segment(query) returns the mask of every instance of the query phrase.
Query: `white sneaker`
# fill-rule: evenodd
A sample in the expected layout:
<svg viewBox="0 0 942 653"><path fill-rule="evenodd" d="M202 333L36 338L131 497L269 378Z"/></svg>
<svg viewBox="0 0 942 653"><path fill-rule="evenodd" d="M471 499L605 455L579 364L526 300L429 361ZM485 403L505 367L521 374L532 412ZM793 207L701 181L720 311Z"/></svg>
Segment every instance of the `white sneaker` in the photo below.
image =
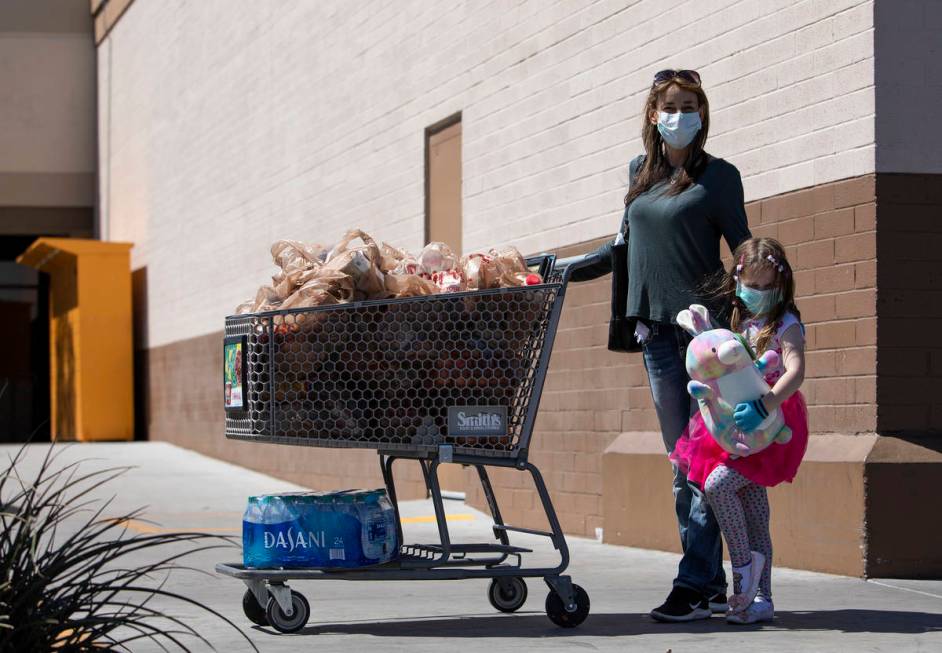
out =
<svg viewBox="0 0 942 653"><path fill-rule="evenodd" d="M765 556L759 552L751 551L751 563L741 567L733 567L734 595L729 600L730 610L734 612L740 611L750 606L757 594L765 562Z"/></svg>
<svg viewBox="0 0 942 653"><path fill-rule="evenodd" d="M726 618L727 623L736 624L750 624L760 622L772 621L774 617L774 606L771 600L758 596L754 601L746 610L739 612L730 612Z"/></svg>

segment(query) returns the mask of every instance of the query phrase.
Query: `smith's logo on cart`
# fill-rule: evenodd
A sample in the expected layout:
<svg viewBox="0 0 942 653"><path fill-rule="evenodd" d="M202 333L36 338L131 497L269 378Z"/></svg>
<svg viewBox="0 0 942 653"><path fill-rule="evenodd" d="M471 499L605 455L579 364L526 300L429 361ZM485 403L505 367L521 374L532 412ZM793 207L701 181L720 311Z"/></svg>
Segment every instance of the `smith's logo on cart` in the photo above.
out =
<svg viewBox="0 0 942 653"><path fill-rule="evenodd" d="M292 552L297 548L307 549L315 547L324 548L325 536L324 530L319 533L309 531L306 533L302 531L295 531L293 527L289 527L286 532L282 531L275 533L269 531L265 531L263 536L264 546L267 549L274 548L287 550Z"/></svg>
<svg viewBox="0 0 942 653"><path fill-rule="evenodd" d="M507 432L507 410L505 406L460 406L448 408L448 436L504 436Z"/></svg>

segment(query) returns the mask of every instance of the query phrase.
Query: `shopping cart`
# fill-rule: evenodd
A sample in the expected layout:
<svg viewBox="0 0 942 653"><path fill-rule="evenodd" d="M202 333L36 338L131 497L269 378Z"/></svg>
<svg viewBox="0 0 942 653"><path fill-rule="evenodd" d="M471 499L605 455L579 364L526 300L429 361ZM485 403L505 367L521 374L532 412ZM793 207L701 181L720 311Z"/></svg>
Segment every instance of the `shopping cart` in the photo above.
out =
<svg viewBox="0 0 942 653"><path fill-rule="evenodd" d="M251 621L287 634L302 629L311 614L307 599L287 585L292 580L404 580L491 579L487 596L496 610L513 613L525 603L528 591L524 578L543 578L550 589L545 604L546 615L560 627L575 627L586 619L590 606L588 594L564 573L569 563L568 547L543 478L527 455L568 281L573 270L595 262L594 255L558 260L552 255L540 255L526 261L546 281L538 285L353 303L227 317L224 342L230 363L226 391L226 437L248 441L310 446L376 449L388 495L396 511L400 556L391 563L359 569L252 569L240 564L217 564L217 572L242 580L248 588L243 597L243 611ZM475 468L493 520L493 542L455 543L451 542L437 470L441 463L457 463ZM429 544L403 543L393 470L396 460L418 460L434 506L439 542ZM550 528L549 532L504 524L486 468L503 467L531 475ZM547 537L558 552L560 562L554 567L525 566L530 549L510 544L510 532ZM242 364L230 365L234 351Z"/></svg>

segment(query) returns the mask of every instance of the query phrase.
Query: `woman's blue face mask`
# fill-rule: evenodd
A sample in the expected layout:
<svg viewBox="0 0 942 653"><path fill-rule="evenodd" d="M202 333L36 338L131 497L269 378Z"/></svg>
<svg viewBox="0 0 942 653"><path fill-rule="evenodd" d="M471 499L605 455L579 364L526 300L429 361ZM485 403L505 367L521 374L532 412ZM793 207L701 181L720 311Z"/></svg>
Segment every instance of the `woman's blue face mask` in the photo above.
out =
<svg viewBox="0 0 942 653"><path fill-rule="evenodd" d="M668 113L660 110L658 117L658 131L665 142L670 146L676 149L686 148L693 140L702 127L701 119L699 113L695 111L686 113L680 112Z"/></svg>
<svg viewBox="0 0 942 653"><path fill-rule="evenodd" d="M737 283L736 296L743 302L745 306L752 314L757 316L769 313L781 302L781 289L776 288L761 290L739 283Z"/></svg>

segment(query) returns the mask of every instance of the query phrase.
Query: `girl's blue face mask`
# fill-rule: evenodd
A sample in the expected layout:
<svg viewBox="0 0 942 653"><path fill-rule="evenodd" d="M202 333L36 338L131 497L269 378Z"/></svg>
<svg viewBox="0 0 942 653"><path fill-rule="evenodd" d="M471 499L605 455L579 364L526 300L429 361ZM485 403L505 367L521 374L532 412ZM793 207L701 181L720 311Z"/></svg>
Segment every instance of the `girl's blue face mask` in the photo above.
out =
<svg viewBox="0 0 942 653"><path fill-rule="evenodd" d="M777 288L761 290L745 285L741 283L737 283L736 296L743 302L745 306L753 315L758 316L769 313L781 302L781 289Z"/></svg>

